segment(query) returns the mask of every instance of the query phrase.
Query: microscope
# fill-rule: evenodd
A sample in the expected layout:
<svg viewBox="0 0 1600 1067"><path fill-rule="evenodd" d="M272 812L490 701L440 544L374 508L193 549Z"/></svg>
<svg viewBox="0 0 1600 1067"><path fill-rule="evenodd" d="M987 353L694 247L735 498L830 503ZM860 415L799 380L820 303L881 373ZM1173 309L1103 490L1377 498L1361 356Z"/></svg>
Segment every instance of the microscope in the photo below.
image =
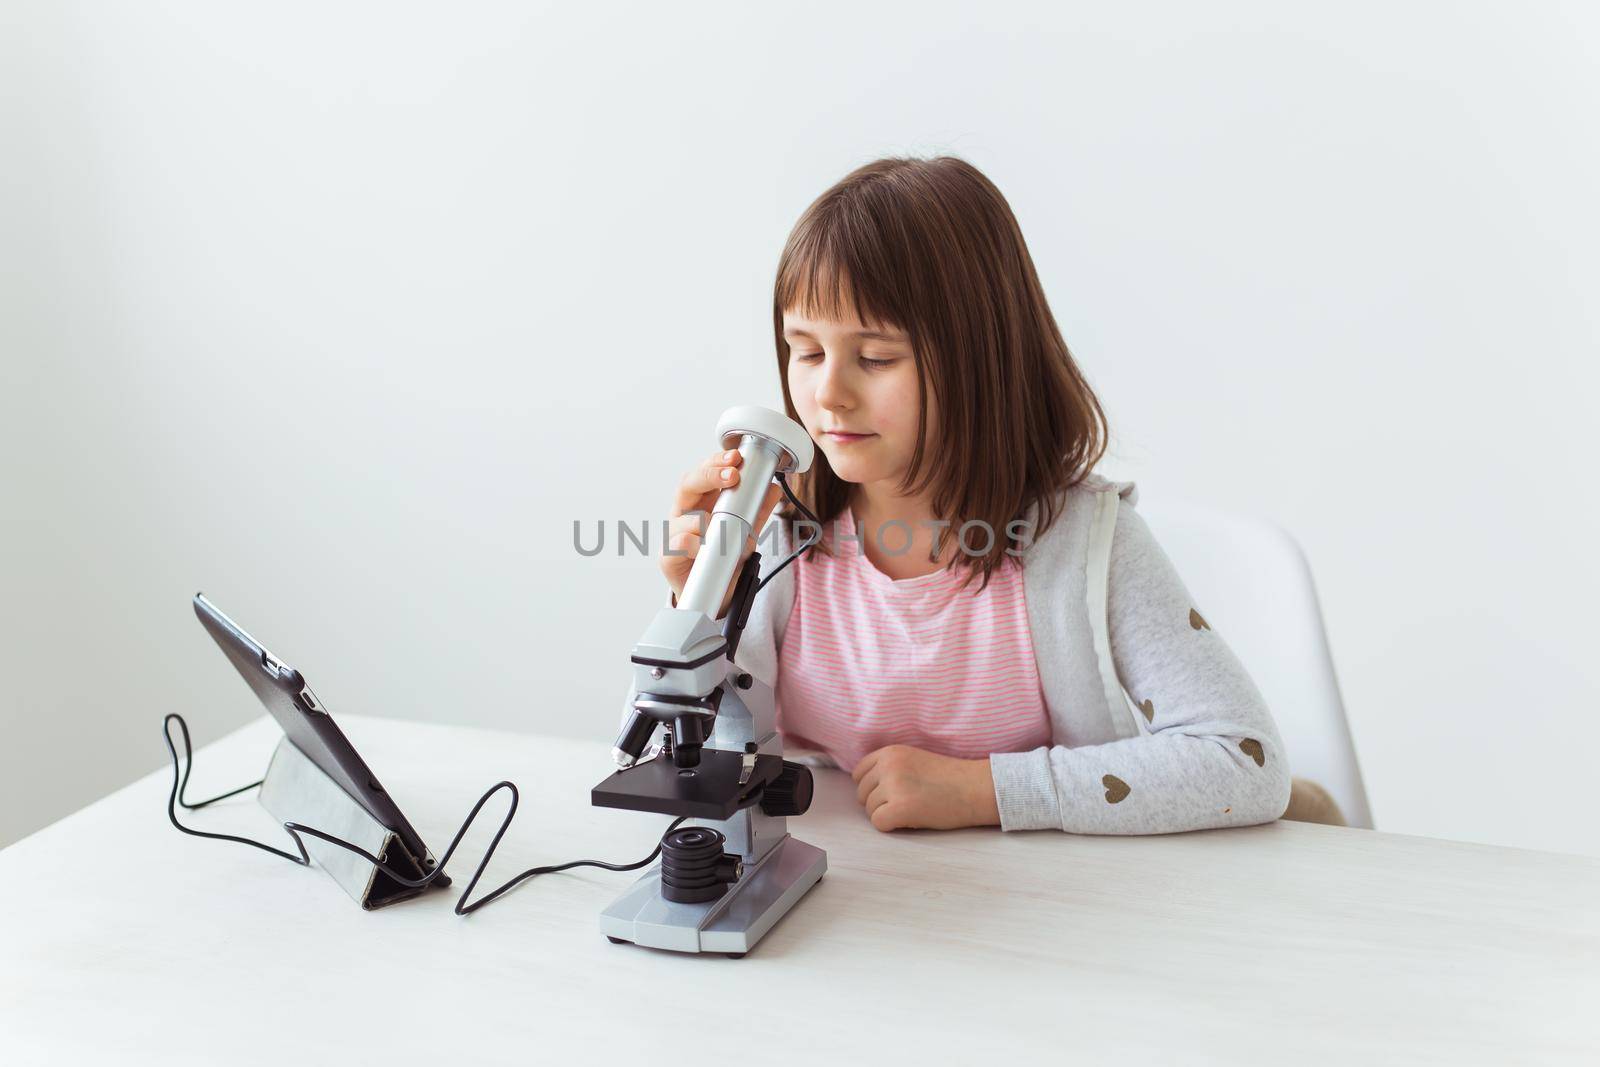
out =
<svg viewBox="0 0 1600 1067"><path fill-rule="evenodd" d="M613 756L618 770L592 789L593 805L690 817L702 825L684 825L663 836L660 860L602 913L601 928L611 941L686 952L742 956L825 874L826 853L789 835L786 820L806 813L814 787L808 767L783 760L772 689L735 665L734 655L760 585L760 551L753 551L740 567L740 557L774 476L798 507L783 477L808 470L815 454L808 432L784 415L756 405L725 410L716 427L722 449L737 447L743 459L739 484L720 492L680 599L658 612L632 650L633 687ZM715 620L732 582L734 593L721 626Z"/></svg>

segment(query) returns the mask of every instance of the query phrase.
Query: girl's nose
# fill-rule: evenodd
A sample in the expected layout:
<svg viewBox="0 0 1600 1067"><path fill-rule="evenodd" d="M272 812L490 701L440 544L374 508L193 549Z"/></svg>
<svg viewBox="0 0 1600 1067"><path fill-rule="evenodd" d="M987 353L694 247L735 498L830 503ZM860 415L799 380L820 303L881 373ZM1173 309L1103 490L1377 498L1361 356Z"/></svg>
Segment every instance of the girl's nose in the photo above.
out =
<svg viewBox="0 0 1600 1067"><path fill-rule="evenodd" d="M840 361L825 359L823 365L820 369L816 384L815 399L819 407L826 409L852 406L852 396L840 373Z"/></svg>

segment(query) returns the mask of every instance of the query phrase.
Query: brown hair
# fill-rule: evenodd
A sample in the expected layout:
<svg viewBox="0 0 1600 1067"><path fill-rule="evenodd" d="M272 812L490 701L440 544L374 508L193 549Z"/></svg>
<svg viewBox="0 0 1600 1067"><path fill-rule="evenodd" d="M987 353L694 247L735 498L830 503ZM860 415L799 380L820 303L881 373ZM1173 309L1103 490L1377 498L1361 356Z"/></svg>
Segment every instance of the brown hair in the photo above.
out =
<svg viewBox="0 0 1600 1067"><path fill-rule="evenodd" d="M995 534L988 555L957 553L948 567L962 563L983 576L980 591L1011 548L1010 524L1041 506L1024 540L1040 537L1056 520L1062 492L1085 478L1106 450L1108 429L1103 409L1075 363L1053 317L1016 219L1002 194L980 171L962 159L947 156L930 159L885 158L857 168L813 202L795 225L780 258L774 292L774 320L779 374L787 415L800 421L786 380L790 350L782 331L785 308L836 318L852 303L863 325L890 324L909 334L922 393L917 445L899 491L920 494L931 488L934 514L953 523L943 536L955 537L962 522L984 520ZM809 471L790 480L795 492L828 528L847 506L852 484L837 477L820 448ZM935 449L926 438L928 389L940 404L942 441ZM779 513L792 535L797 513L785 502ZM814 550L829 551L826 539Z"/></svg>

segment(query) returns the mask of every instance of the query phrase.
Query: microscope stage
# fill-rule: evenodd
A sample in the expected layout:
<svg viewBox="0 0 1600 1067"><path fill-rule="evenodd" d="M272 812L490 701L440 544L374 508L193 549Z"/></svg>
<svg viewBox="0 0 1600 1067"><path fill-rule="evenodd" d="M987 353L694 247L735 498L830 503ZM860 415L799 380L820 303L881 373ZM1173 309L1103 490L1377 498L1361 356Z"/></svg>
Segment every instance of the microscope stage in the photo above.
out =
<svg viewBox="0 0 1600 1067"><path fill-rule="evenodd" d="M670 757L660 756L631 768L615 772L591 790L592 805L720 821L730 818L782 772L783 761L780 755L758 754L753 772L743 787L738 781L743 761L743 753L704 747L698 767L676 768Z"/></svg>

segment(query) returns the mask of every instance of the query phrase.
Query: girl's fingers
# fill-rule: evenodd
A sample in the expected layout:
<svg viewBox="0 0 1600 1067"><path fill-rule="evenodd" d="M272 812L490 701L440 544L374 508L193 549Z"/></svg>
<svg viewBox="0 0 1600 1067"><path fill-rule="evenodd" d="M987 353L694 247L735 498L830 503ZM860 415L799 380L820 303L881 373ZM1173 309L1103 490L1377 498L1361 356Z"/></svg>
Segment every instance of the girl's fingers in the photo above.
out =
<svg viewBox="0 0 1600 1067"><path fill-rule="evenodd" d="M736 450L726 450L715 454L704 463L686 473L680 482L675 495L673 515L678 515L695 508L705 496L737 483L739 473L737 469L743 458Z"/></svg>
<svg viewBox="0 0 1600 1067"><path fill-rule="evenodd" d="M682 531L691 531L697 537L703 537L709 523L710 513L700 509L694 509L668 519L668 532L670 536Z"/></svg>
<svg viewBox="0 0 1600 1067"><path fill-rule="evenodd" d="M706 517L706 512L692 511L670 519L667 528L667 546L680 559L685 552L692 558L703 538L702 523Z"/></svg>
<svg viewBox="0 0 1600 1067"><path fill-rule="evenodd" d="M685 530L674 534L669 537L666 555L671 559L691 560L696 556L701 540L693 531Z"/></svg>
<svg viewBox="0 0 1600 1067"><path fill-rule="evenodd" d="M868 771L860 781L858 788L858 803L866 804L879 783L879 773L874 769Z"/></svg>
<svg viewBox="0 0 1600 1067"><path fill-rule="evenodd" d="M858 762L852 771L852 776L855 781L860 782L862 778L873 766L879 758L883 750L879 748L869 753Z"/></svg>

